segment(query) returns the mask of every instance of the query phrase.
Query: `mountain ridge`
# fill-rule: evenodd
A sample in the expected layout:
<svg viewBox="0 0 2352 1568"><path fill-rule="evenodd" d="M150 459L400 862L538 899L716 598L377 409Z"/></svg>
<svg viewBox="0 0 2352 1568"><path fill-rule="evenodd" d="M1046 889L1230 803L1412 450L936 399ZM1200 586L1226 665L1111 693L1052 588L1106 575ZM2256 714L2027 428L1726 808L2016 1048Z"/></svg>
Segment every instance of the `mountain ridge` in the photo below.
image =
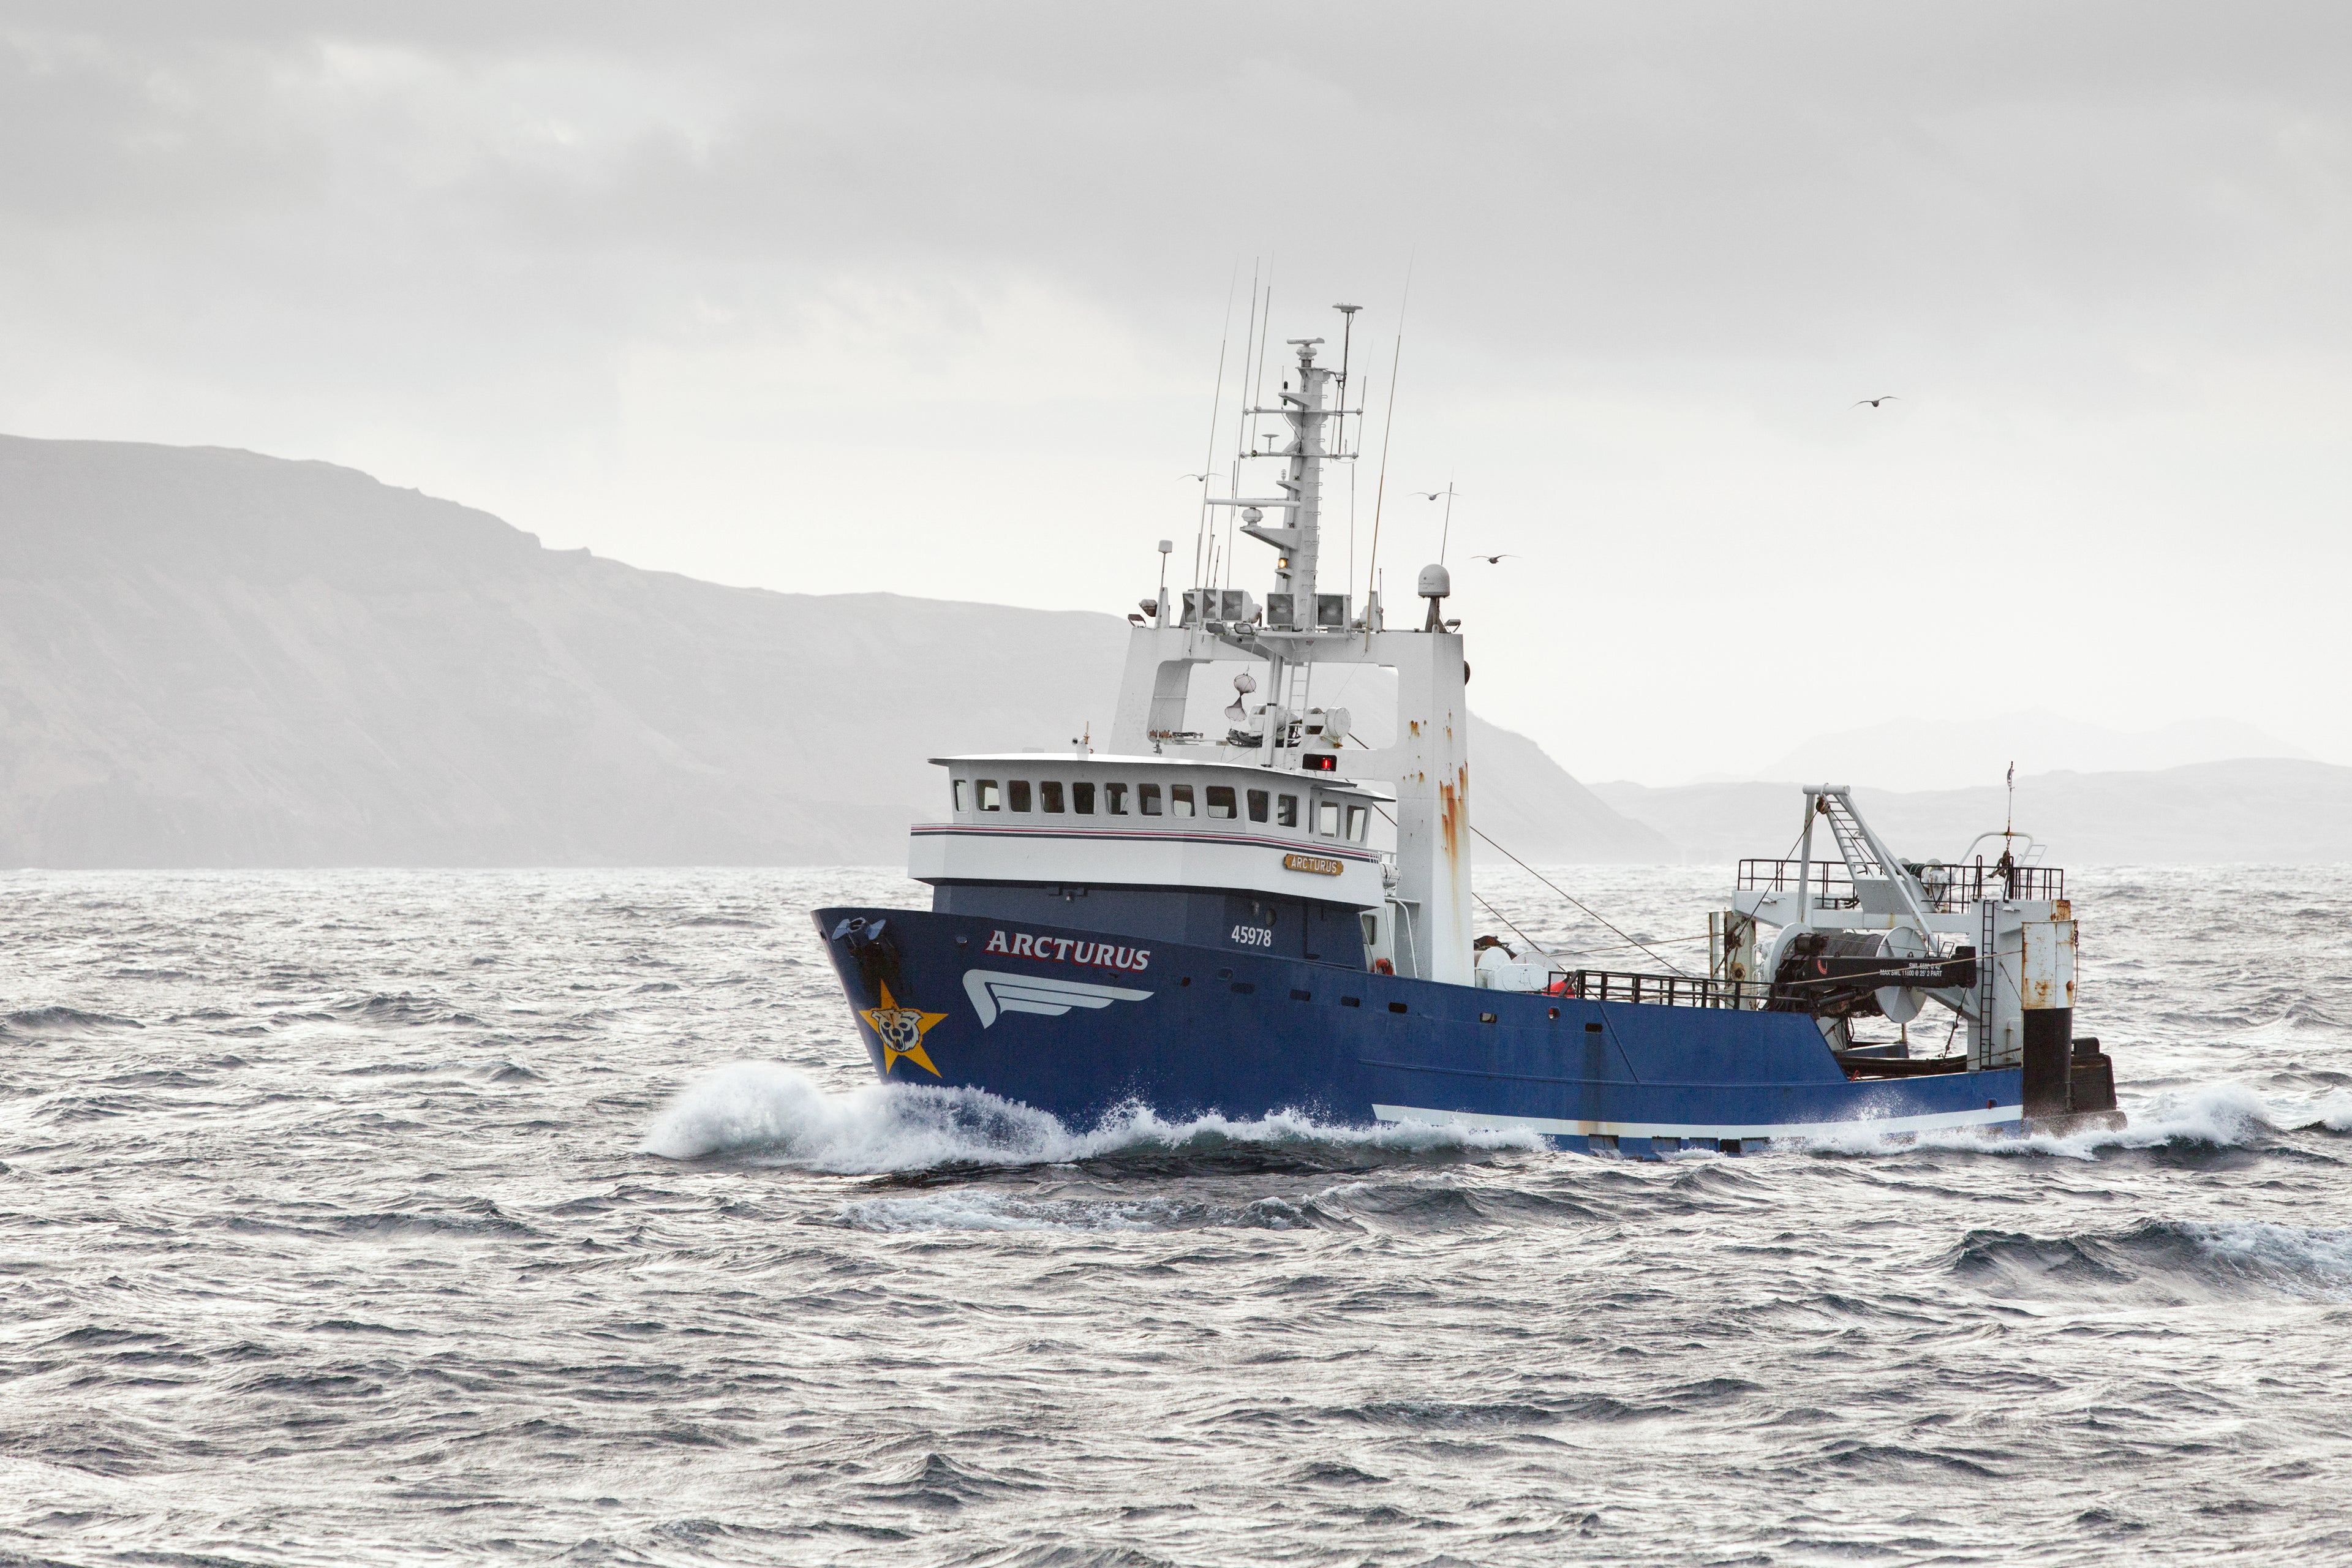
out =
<svg viewBox="0 0 2352 1568"><path fill-rule="evenodd" d="M1963 788L1998 782L2011 763L2022 773L2159 772L2177 766L2253 757L2307 758L2307 753L2242 720L2221 716L2183 717L2154 729L2131 731L2037 709L2010 711L1986 720L1941 721L1899 720L1811 736L1742 778L1760 782L1867 782L1871 786L1909 793Z"/></svg>
<svg viewBox="0 0 2352 1568"><path fill-rule="evenodd" d="M2308 864L2352 861L2352 768L2304 758L2244 758L2189 763L2163 770L2094 773L2063 770L2018 777L2014 822L2038 837L2053 864L2230 863ZM1779 857L1802 824L1801 784L1744 781L1658 787L1609 780L1591 786L1598 796L1674 840L1686 860ZM1958 856L1968 839L2006 821L2010 797L2000 784L1962 789L1906 792L1855 786L1854 803L1895 854L1916 858Z"/></svg>
<svg viewBox="0 0 2352 1568"><path fill-rule="evenodd" d="M1061 748L1085 720L1110 713L1129 627L1119 616L866 594L823 595L716 584L544 545L488 512L380 483L354 468L237 450L0 437L0 863L32 866L875 864L900 860L908 821L940 812L931 756L963 751ZM1665 841L1594 798L1525 738L1473 718L1474 810L1482 826L1538 859L1668 859ZM1067 682L1041 692L1037 668L1069 671Z"/></svg>

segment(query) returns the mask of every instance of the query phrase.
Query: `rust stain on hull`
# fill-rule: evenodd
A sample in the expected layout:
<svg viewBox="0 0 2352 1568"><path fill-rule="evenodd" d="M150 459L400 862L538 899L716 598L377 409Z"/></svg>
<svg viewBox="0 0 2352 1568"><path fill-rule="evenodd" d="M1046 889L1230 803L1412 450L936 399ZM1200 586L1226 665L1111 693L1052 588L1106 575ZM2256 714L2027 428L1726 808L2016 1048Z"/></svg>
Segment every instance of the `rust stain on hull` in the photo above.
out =
<svg viewBox="0 0 2352 1568"><path fill-rule="evenodd" d="M1441 841L1442 851L1450 864L1463 864L1466 858L1466 822L1467 771L1465 765L1458 769L1455 781L1439 785Z"/></svg>

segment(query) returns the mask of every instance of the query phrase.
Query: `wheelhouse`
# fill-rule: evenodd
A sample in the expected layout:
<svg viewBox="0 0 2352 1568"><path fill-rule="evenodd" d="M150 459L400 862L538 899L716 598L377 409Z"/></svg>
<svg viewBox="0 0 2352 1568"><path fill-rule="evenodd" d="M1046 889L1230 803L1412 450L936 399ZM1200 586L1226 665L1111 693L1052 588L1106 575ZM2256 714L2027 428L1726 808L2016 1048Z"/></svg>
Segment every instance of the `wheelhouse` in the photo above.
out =
<svg viewBox="0 0 2352 1568"><path fill-rule="evenodd" d="M909 874L934 887L934 910L1067 924L1133 937L1221 945L1364 967L1387 949L1384 923L1395 842L1393 794L1382 785L1330 773L1147 756L1018 752L932 759L945 773L947 818L913 827Z"/></svg>

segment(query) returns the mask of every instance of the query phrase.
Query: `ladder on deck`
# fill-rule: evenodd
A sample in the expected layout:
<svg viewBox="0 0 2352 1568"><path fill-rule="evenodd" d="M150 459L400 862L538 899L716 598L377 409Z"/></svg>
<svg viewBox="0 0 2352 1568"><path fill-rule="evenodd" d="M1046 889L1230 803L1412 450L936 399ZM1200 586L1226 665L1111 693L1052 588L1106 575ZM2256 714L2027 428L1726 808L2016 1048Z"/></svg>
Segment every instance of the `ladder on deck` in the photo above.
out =
<svg viewBox="0 0 2352 1568"><path fill-rule="evenodd" d="M1312 665L1304 661L1289 665L1284 669L1279 708L1291 720L1304 721L1306 704L1311 689Z"/></svg>
<svg viewBox="0 0 2352 1568"><path fill-rule="evenodd" d="M1980 931L1978 949L1977 1017L1975 1024L1976 1065L1980 1071L1993 1067L1993 1026L1994 1006L1998 992L1997 927L1998 900L1979 900Z"/></svg>
<svg viewBox="0 0 2352 1568"><path fill-rule="evenodd" d="M1899 869L1884 865L1856 815L1849 798L1842 793L1824 793L1820 798L1835 842L1852 877L1891 879L1900 875Z"/></svg>

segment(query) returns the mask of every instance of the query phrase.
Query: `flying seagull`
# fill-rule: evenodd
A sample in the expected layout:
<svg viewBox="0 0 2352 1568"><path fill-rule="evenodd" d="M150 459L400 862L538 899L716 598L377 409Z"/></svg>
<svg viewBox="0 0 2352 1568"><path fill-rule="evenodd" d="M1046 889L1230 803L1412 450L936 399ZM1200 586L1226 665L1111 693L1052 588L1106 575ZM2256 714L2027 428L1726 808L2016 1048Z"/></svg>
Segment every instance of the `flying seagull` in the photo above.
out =
<svg viewBox="0 0 2352 1568"><path fill-rule="evenodd" d="M1211 473L1188 473L1178 477L1181 479L1196 480L1206 480L1213 477Z"/></svg>
<svg viewBox="0 0 2352 1568"><path fill-rule="evenodd" d="M1859 400L1852 406L1862 406L1866 405L1874 408L1878 407L1885 401L1899 400L1895 395L1884 395L1878 397Z"/></svg>
<svg viewBox="0 0 2352 1568"><path fill-rule="evenodd" d="M1503 559L1521 558L1511 552L1504 552L1499 554L1486 555L1474 555L1474 559L1481 560L1489 564L1496 564Z"/></svg>
<svg viewBox="0 0 2352 1568"><path fill-rule="evenodd" d="M1434 491L1433 492L1411 492L1423 499L1435 500L1443 498L1448 493L1444 491Z"/></svg>

